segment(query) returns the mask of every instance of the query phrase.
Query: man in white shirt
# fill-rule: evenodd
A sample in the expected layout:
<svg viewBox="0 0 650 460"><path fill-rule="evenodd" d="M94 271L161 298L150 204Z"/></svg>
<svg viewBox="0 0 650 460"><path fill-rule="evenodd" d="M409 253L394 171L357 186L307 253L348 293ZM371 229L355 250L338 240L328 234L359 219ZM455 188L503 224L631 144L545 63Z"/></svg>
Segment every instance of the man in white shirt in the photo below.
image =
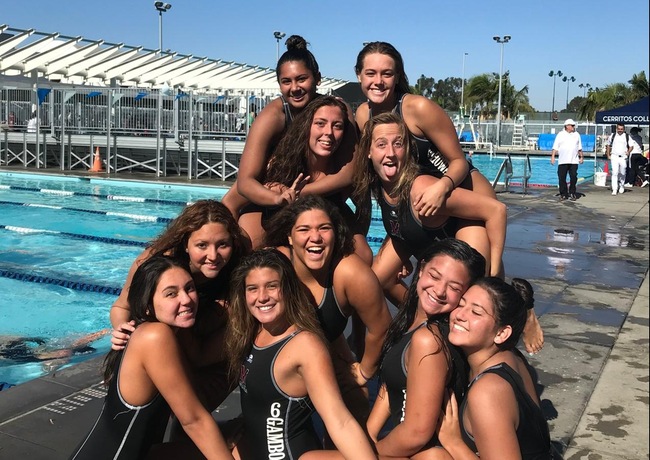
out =
<svg viewBox="0 0 650 460"><path fill-rule="evenodd" d="M569 199L574 202L577 198L576 193L577 176L578 164L582 164L584 160L580 135L575 130L575 122L571 119L567 119L564 124L564 130L557 134L553 144L551 156L551 165L555 164L555 155L558 154L558 171L560 202ZM567 189L566 177L568 171L570 179L568 190Z"/></svg>
<svg viewBox="0 0 650 460"><path fill-rule="evenodd" d="M606 148L607 159L611 161L611 177L612 195L625 192L624 186L627 166L627 159L632 148L629 136L626 132L624 124L616 124L616 132L612 134Z"/></svg>

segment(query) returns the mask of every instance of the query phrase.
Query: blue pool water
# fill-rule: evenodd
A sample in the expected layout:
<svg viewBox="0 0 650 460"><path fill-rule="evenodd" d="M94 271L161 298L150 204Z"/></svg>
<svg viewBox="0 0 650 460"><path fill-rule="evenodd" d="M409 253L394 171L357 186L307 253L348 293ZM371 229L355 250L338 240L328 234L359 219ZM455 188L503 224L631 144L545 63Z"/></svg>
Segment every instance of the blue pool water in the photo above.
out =
<svg viewBox="0 0 650 460"><path fill-rule="evenodd" d="M550 157L546 156L538 157L530 156L532 174L529 182L532 186L536 185L541 186L557 186L558 181L557 172L557 162L554 166L550 164ZM493 156L476 154L471 157L472 164L491 182L496 176L506 156L498 155ZM584 163L578 167L578 178L584 180L593 177L594 173L594 159L585 159ZM521 156L511 156L513 164L513 172L515 176L522 176L524 169L525 157ZM503 182L503 174L499 181Z"/></svg>
<svg viewBox="0 0 650 460"><path fill-rule="evenodd" d="M142 250L145 244L162 231L170 220L176 216L186 203L205 198L221 199L226 188L177 186L96 179L86 179L12 173L0 173L0 289L3 294L0 303L0 347L11 337L37 337L45 340L48 348L64 348L86 334L109 327L108 313L125 279L132 261ZM0 381L17 384L42 375L56 366L78 362L108 351L110 344L107 336L92 344L95 351L72 357L71 361L18 363L0 358Z"/></svg>
<svg viewBox="0 0 650 460"><path fill-rule="evenodd" d="M64 348L84 335L110 327L109 311L121 288L132 262L150 240L163 231L168 222L176 216L187 203L206 198L220 199L227 189L216 187L203 187L97 179L77 178L0 172L0 288L3 295L0 304L0 341L15 337L36 337L46 340L48 348ZM19 363L0 358L0 381L16 384L44 375L55 366L72 364L108 351L110 344L107 336L91 345L95 350L62 362L41 362ZM368 239L374 251L378 249L384 233L379 219L374 217Z"/></svg>

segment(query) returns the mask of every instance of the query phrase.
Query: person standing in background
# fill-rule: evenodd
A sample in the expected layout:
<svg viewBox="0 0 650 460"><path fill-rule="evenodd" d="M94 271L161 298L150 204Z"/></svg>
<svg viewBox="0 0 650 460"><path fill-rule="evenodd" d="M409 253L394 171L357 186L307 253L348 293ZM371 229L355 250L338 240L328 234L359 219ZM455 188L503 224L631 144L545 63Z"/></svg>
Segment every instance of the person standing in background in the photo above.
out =
<svg viewBox="0 0 650 460"><path fill-rule="evenodd" d="M551 164L555 165L555 156L558 155L558 173L560 202L569 199L574 202L577 198L576 191L578 165L583 163L584 159L580 135L575 131L575 122L571 119L567 119L564 124L564 130L558 133L553 144L551 156ZM568 171L570 179L569 186L567 190L566 177Z"/></svg>
<svg viewBox="0 0 650 460"><path fill-rule="evenodd" d="M641 187L646 187L649 183L642 174L641 169L647 165L647 160L643 154L643 140L640 133L642 128L636 127L632 127L630 130L630 142L629 142L631 149L629 156L628 168L627 170L625 187L631 187L635 185L638 176Z"/></svg>
<svg viewBox="0 0 650 460"><path fill-rule="evenodd" d="M606 150L607 159L611 161L611 180L612 194L614 197L618 193L624 193L624 183L626 174L627 162L627 158L631 152L632 148L629 138L629 134L626 133L624 124L616 124L616 132L612 134L607 145Z"/></svg>

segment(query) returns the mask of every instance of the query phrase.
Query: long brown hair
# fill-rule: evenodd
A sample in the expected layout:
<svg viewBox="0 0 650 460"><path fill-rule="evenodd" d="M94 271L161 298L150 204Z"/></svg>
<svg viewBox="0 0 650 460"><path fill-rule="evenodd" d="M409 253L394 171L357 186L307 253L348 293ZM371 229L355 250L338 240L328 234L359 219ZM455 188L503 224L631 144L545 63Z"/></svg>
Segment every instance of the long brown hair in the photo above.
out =
<svg viewBox="0 0 650 460"><path fill-rule="evenodd" d="M325 338L317 318L316 312L309 299L305 287L298 277L289 259L277 249L271 248L257 250L243 258L232 274L232 283L229 312L229 325L226 337L226 348L229 359L229 375L234 378L238 376L241 365L249 352L260 329L260 324L249 311L246 299L246 278L253 269L268 268L277 272L280 277L280 288L285 309L285 316L288 324L295 325L297 329L311 332L318 336L326 344Z"/></svg>
<svg viewBox="0 0 650 460"><path fill-rule="evenodd" d="M397 124L404 143L405 151L404 163L400 172L400 176L396 187L391 191L390 196L398 198L398 209L400 215L408 211L411 187L419 172L419 167L411 153L414 147L412 138L404 121L398 115L391 112L386 112L372 117L366 122L357 150L354 179L354 189L352 195L352 200L357 205L356 214L363 223L369 221L371 213L371 195L378 200L382 197L382 183L374 168L372 161L369 157L372 146L373 132L377 126L387 124Z"/></svg>
<svg viewBox="0 0 650 460"><path fill-rule="evenodd" d="M189 255L186 250L189 239L192 233L209 223L218 223L223 225L231 236L233 247L232 256L217 278L219 284L223 287L222 291L227 292L231 272L242 256L248 252L248 242L229 210L221 203L215 200L206 199L197 201L185 207L181 213L169 224L165 231L152 242L149 248L152 254L166 254L182 262L185 268L189 269Z"/></svg>
<svg viewBox="0 0 650 460"><path fill-rule="evenodd" d="M146 322L158 322L153 303L153 298L162 275L167 271L175 267L187 269L183 263L172 257L161 255L154 255L146 260L139 266L134 274L128 293L128 301L130 308L130 320L134 321L136 326ZM107 387L116 374L119 364L120 358L125 350L123 349L118 351L114 350L109 351L104 361L104 382Z"/></svg>
<svg viewBox="0 0 650 460"><path fill-rule="evenodd" d="M309 175L309 160L311 153L309 146L310 133L315 114L319 109L325 106L337 107L341 110L344 123L344 137L350 128L347 108L344 102L332 96L322 96L310 102L300 114L294 119L276 148L267 170L265 180L267 182L273 182L290 185L300 173ZM331 158L331 162L335 162L335 158Z"/></svg>

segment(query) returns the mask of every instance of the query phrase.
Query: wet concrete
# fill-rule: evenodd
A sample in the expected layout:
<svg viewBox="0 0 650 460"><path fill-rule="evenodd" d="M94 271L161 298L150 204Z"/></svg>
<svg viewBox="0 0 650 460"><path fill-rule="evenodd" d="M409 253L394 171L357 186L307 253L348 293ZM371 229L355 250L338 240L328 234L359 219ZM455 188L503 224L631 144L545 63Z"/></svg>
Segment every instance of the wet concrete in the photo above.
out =
<svg viewBox="0 0 650 460"><path fill-rule="evenodd" d="M576 202L559 202L551 189L536 190L529 194L501 193L498 197L509 206L509 226L504 260L508 277L527 278L535 287L535 308L545 333L546 343L542 352L529 358L536 370L543 409L548 419L554 444L566 459L648 459L648 453L648 325L648 189L636 189L613 198L608 189L583 184L579 189L582 195ZM101 362L97 359L0 393L0 459L18 458L49 459L65 458L85 433L98 412L103 398L98 368ZM215 419L226 420L238 411L237 398L234 394L215 414Z"/></svg>

